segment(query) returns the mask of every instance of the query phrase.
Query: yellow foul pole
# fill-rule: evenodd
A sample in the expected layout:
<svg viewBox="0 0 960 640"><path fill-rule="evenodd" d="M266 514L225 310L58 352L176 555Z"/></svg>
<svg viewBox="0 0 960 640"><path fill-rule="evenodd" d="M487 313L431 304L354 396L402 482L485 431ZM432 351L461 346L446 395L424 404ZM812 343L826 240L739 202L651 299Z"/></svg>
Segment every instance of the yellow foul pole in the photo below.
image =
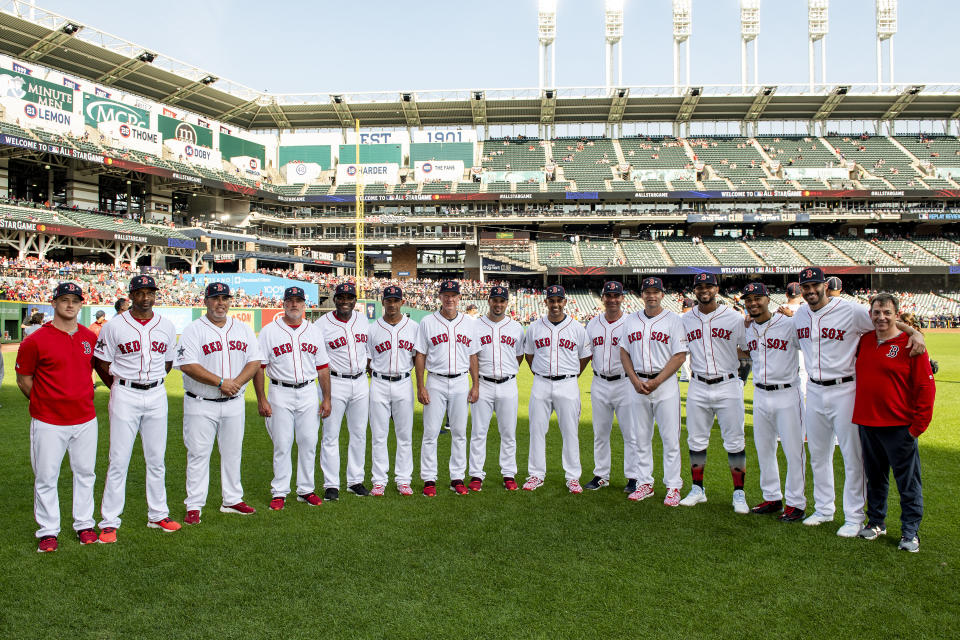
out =
<svg viewBox="0 0 960 640"><path fill-rule="evenodd" d="M362 279L365 273L364 249L365 245L365 212L363 195L364 191L364 185L362 169L360 162L360 123L358 118L355 122L356 143L355 152L355 164L357 169L355 189L356 197L356 228L355 255L358 298L362 299L364 294Z"/></svg>

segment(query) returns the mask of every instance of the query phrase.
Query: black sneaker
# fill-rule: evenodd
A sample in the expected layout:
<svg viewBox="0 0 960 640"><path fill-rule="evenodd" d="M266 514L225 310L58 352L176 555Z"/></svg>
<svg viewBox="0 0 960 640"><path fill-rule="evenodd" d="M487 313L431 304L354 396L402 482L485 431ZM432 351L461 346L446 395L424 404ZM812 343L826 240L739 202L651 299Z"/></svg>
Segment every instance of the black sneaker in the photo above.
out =
<svg viewBox="0 0 960 640"><path fill-rule="evenodd" d="M634 493L637 489L637 479L628 479L626 485L624 489L624 493Z"/></svg>
<svg viewBox="0 0 960 640"><path fill-rule="evenodd" d="M348 491L360 497L364 497L369 495L369 491L362 483L358 483L348 487Z"/></svg>
<svg viewBox="0 0 960 640"><path fill-rule="evenodd" d="M609 482L598 476L594 476L592 480L583 486L584 489L591 490L597 490L609 484Z"/></svg>
<svg viewBox="0 0 960 640"><path fill-rule="evenodd" d="M756 514L768 514L780 512L783 507L782 500L775 500L773 501L764 501L751 509L751 513Z"/></svg>
<svg viewBox="0 0 960 640"><path fill-rule="evenodd" d="M780 516L778 516L778 520L782 522L794 522L803 519L805 515L805 510L794 507L788 505Z"/></svg>
<svg viewBox="0 0 960 640"><path fill-rule="evenodd" d="M332 488L327 488L324 492L324 501L338 501L339 497L339 490L336 488L330 487Z"/></svg>

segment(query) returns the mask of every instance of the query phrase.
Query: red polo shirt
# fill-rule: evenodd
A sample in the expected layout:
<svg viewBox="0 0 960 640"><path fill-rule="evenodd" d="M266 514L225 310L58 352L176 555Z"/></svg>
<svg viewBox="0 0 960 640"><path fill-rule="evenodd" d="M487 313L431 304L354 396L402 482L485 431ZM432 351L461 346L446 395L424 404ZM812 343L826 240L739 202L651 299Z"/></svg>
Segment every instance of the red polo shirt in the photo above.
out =
<svg viewBox="0 0 960 640"><path fill-rule="evenodd" d="M93 351L97 338L89 328L79 325L77 331L71 335L47 322L21 342L16 361L16 372L20 375L33 376L33 385L29 401L29 410L32 418L55 425L75 425L87 422L95 417L93 401L92 363Z"/></svg>
<svg viewBox="0 0 960 640"><path fill-rule="evenodd" d="M878 343L875 330L862 335L858 348L856 367L856 392L853 423L873 427L884 427L908 425L911 434L916 438L926 430L932 418L935 395L935 385L927 352L912 358L906 346L909 338L905 332L891 339Z"/></svg>

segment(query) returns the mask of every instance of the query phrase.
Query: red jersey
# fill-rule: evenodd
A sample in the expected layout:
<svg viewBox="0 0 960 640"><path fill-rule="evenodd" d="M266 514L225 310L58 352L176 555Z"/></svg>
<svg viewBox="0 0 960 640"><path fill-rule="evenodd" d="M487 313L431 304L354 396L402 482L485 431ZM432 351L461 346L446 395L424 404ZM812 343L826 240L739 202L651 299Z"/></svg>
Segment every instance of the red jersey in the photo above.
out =
<svg viewBox="0 0 960 640"><path fill-rule="evenodd" d="M81 325L74 334L68 334L47 322L25 339L21 344L17 354L16 371L18 375L33 376L33 385L29 401L29 410L32 418L54 425L75 425L87 422L95 417L93 398L92 365L93 351L97 338L91 330Z"/></svg>
<svg viewBox="0 0 960 640"><path fill-rule="evenodd" d="M856 366L856 392L853 423L866 426L883 427L908 425L911 434L916 438L927 429L932 417L935 395L935 385L928 354L911 357L906 346L909 338L905 332L891 339L878 344L875 330L861 336L858 348Z"/></svg>

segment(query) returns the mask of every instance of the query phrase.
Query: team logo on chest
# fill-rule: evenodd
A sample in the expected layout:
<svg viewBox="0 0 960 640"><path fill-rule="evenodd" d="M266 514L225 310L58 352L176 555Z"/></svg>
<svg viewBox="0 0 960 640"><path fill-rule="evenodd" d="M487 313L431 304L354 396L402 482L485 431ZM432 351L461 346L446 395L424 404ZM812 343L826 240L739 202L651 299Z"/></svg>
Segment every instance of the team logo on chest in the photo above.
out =
<svg viewBox="0 0 960 640"><path fill-rule="evenodd" d="M430 339L433 346L449 343L449 334L444 333L431 337ZM462 334L456 334L455 342L469 347L472 342L472 339Z"/></svg>
<svg viewBox="0 0 960 640"><path fill-rule="evenodd" d="M732 334L732 330L725 329L721 328L711 328L711 337L719 339L730 340Z"/></svg>
<svg viewBox="0 0 960 640"><path fill-rule="evenodd" d="M843 330L832 328L825 327L821 329L821 340L824 339L843 341L844 340L844 336L847 330Z"/></svg>
<svg viewBox="0 0 960 640"><path fill-rule="evenodd" d="M896 358L899 352L899 347L896 345L891 345L886 357L891 358Z"/></svg>
<svg viewBox="0 0 960 640"><path fill-rule="evenodd" d="M209 355L214 353L221 352L224 350L222 342L218 340L202 345L201 349L204 355ZM247 352L247 344L246 342L234 340L227 341L227 349L230 351L236 351Z"/></svg>
<svg viewBox="0 0 960 640"><path fill-rule="evenodd" d="M124 343L118 343L117 347L121 354L126 354L139 353L141 350L141 345L140 341L131 341Z"/></svg>

